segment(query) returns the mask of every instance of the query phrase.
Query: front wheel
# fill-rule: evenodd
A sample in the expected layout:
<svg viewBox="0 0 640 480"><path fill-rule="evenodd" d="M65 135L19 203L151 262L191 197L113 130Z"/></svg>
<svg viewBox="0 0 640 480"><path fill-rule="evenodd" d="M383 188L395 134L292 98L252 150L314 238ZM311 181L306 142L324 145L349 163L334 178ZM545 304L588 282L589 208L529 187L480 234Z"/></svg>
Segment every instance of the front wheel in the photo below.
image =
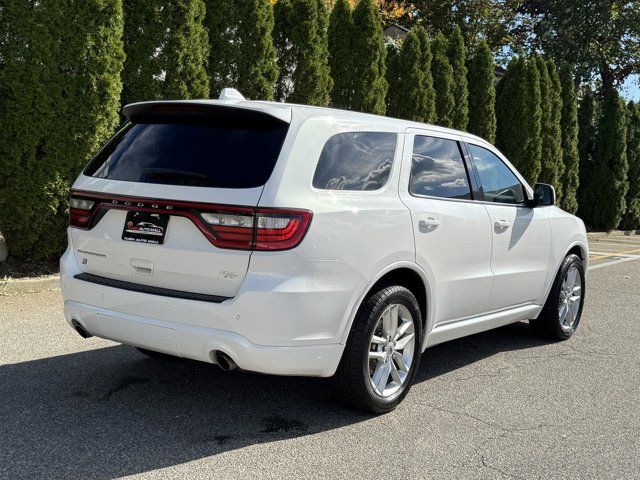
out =
<svg viewBox="0 0 640 480"><path fill-rule="evenodd" d="M384 413L392 410L399 404L409 391L419 363L421 353L422 321L419 305L414 295L403 286L388 286L381 289L369 298L361 308L355 320L351 334L334 380L338 395L354 407L376 413Z"/></svg>
<svg viewBox="0 0 640 480"><path fill-rule="evenodd" d="M559 270L544 307L537 319L530 321L531 326L537 334L556 340L565 340L571 337L578 327L581 317L585 292L585 275L584 266L581 260L577 255L571 254L565 258Z"/></svg>

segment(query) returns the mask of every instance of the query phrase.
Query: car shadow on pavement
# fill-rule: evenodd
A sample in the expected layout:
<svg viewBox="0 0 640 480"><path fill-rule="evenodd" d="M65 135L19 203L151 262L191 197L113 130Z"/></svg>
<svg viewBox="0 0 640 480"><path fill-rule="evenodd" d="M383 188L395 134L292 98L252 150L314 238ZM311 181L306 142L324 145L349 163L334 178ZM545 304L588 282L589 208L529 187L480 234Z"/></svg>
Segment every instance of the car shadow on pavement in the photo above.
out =
<svg viewBox="0 0 640 480"><path fill-rule="evenodd" d="M183 463L254 444L313 434L368 420L372 416L349 410L334 402L327 379L270 376L241 372L224 372L209 364L181 360L169 361L146 358L130 347L120 345L20 363L0 366L0 478L112 478L150 471ZM527 325L520 323L434 347L425 352L417 378L420 382L445 374L500 352L534 347L545 344L529 334Z"/></svg>

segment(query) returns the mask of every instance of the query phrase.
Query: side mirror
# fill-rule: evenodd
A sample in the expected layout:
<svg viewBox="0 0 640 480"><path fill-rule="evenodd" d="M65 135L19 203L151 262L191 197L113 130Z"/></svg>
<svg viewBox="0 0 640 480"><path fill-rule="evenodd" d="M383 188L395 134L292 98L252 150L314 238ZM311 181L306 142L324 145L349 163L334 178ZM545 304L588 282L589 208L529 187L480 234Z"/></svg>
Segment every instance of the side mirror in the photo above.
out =
<svg viewBox="0 0 640 480"><path fill-rule="evenodd" d="M556 199L556 195L554 187L548 184L541 183L537 183L534 187L534 197L531 203L533 207L546 206L550 206L555 205Z"/></svg>

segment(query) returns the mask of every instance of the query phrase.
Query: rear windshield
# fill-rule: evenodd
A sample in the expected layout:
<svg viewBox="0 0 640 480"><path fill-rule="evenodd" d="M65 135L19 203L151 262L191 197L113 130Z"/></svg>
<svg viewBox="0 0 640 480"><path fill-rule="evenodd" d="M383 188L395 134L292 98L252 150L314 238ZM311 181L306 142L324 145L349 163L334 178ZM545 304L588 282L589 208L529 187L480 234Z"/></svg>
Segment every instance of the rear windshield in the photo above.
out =
<svg viewBox="0 0 640 480"><path fill-rule="evenodd" d="M264 185L271 175L280 152L288 127L286 123L266 122L260 125L253 122L251 126L226 125L221 122L208 123L204 122L177 123L130 123L111 140L88 165L84 173L89 176L123 181L222 188L251 188Z"/></svg>

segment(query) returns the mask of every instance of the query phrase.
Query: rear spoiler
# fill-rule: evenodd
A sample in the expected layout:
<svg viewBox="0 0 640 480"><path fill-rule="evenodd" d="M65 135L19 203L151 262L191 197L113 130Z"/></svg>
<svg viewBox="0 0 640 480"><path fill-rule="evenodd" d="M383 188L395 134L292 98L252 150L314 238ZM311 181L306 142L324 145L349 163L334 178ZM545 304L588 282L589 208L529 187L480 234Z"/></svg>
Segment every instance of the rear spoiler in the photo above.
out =
<svg viewBox="0 0 640 480"><path fill-rule="evenodd" d="M206 123L211 122L225 125L229 127L255 126L272 127L282 126L291 122L291 110L275 106L267 106L260 108L250 105L240 105L236 103L211 100L209 101L154 101L129 104L122 108L122 115L129 121L135 123L158 123L185 122Z"/></svg>

